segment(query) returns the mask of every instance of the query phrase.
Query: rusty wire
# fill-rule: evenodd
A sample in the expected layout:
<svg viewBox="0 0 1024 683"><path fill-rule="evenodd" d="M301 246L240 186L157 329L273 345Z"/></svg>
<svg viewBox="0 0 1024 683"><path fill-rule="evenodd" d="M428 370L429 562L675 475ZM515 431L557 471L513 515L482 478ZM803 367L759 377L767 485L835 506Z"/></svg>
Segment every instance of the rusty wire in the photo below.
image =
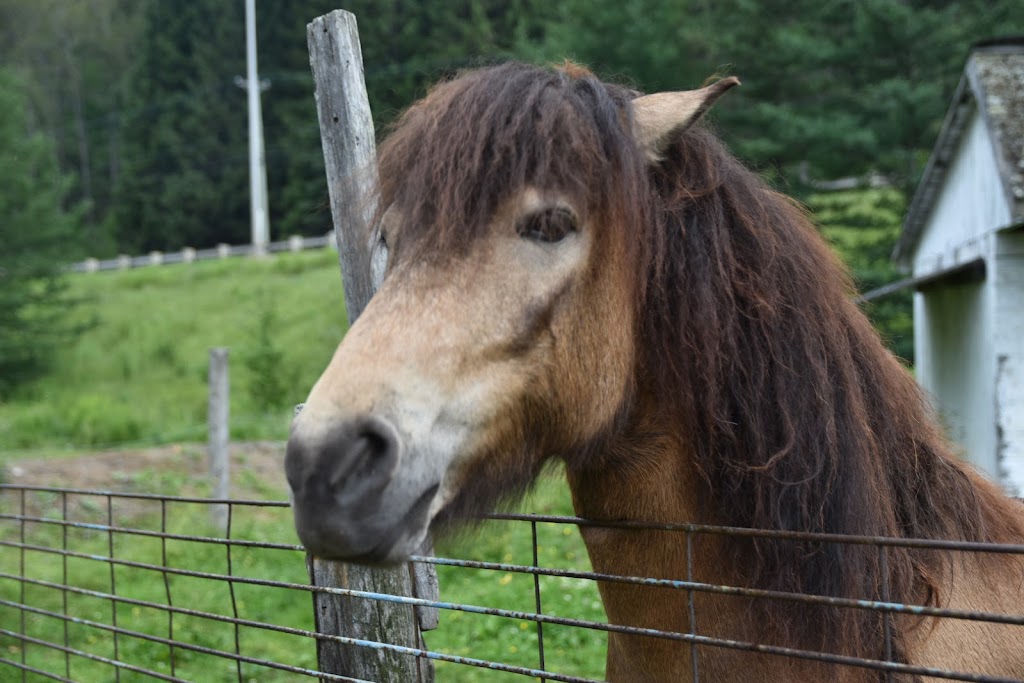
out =
<svg viewBox="0 0 1024 683"><path fill-rule="evenodd" d="M0 545L19 553L18 572L0 570L0 580L17 582L17 599L0 598L0 607L20 612L18 630L5 623L0 635L19 643L20 659L0 655L0 675L7 669L61 681L72 681L72 658L86 659L113 667L115 681L123 670L159 680L180 681L178 661L184 652L210 655L232 662L238 681L244 681L243 663L333 682L357 680L290 663L272 661L243 653L241 629L254 629L321 641L379 649L417 657L505 672L539 680L572 683L596 683L592 679L546 669L543 626L569 626L597 632L639 635L681 642L691 647L694 681L699 680L698 652L705 647L724 648L866 668L891 674L915 674L953 680L1004 683L1013 680L965 672L949 671L891 661L891 615L903 614L1024 626L1024 616L895 603L887 600L858 600L762 590L694 581L692 570L691 541L696 534L781 537L791 539L878 546L881 566L886 567L886 548L898 546L953 551L1024 554L1024 545L850 536L769 531L687 524L601 523L580 518L549 515L503 514L490 516L494 520L529 523L533 544L533 565L524 565L442 557L414 556L412 562L533 576L535 612L521 611L260 578L235 574L232 549L257 549L293 553L300 563L302 548L296 544L233 538L233 522L239 508L288 508L282 501L227 500L62 488L0 485L0 491L18 495L18 512L0 512L0 532L6 527L13 533L0 533ZM537 630L537 668L313 632L308 629L240 617L235 585L265 586L310 595L318 592L532 622ZM886 660L873 660L700 635L692 596L702 592L878 611L885 615ZM686 534L687 548L687 580L658 579L538 566L537 524L653 529ZM544 614L540 580L542 576L665 587L686 592L691 628L687 633L668 632ZM168 532L168 503L229 506L224 537ZM226 582L230 596L230 614L188 608L172 597L171 576ZM167 541L223 545L227 572L168 566ZM189 617L230 625L234 631L230 649L213 648L189 641L176 632L176 620ZM162 576L163 603L118 594L115 566L155 572ZM149 500L160 504L159 529L116 525L113 512L115 499ZM159 610L167 614L166 636L141 632L117 623L118 605ZM169 672L121 659L124 639L142 640L167 649ZM158 539L160 544L161 563L142 562L115 555L114 535ZM68 559L91 560L109 565L108 589L74 585L69 581ZM71 646L68 628L73 623L108 635L113 646L113 658ZM96 496L105 500L106 523L75 521L68 517L68 496ZM27 575L25 559L28 552L53 555L62 565L60 582ZM109 622L69 612L68 595L93 597L110 602ZM106 556L70 549L68 530L92 531L106 536ZM30 492L60 495L60 518L29 513L25 497ZM55 620L64 626L58 642L30 635L25 624L28 614ZM26 595L29 586L61 591L61 611L34 606ZM44 669L25 657L30 647L63 654L62 672ZM60 529L60 547L31 542L27 532L36 526L50 526Z"/></svg>

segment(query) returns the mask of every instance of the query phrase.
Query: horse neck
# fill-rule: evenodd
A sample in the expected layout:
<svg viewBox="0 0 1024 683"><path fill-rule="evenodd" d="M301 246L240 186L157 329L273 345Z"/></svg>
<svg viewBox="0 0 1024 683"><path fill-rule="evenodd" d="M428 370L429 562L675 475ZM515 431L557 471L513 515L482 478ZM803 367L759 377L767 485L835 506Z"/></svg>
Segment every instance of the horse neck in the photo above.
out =
<svg viewBox="0 0 1024 683"><path fill-rule="evenodd" d="M681 522L716 523L706 504L707 486L697 471L681 436L670 420L658 419L654 410L640 411L619 437L586 457L567 459L567 474L577 515L594 520L676 523ZM738 586L741 579L728 542L720 536L663 530L582 526L581 530L594 570L605 574L675 580L691 580ZM695 628L704 635L757 640L759 635L750 630L748 607L734 602L725 604L708 593L695 593L696 624L691 624L687 591L637 584L597 582L609 623L683 633ZM690 680L690 649L670 640L624 636L612 633L609 638L607 679L637 681ZM701 670L716 680L781 680L774 670L752 678L736 678L735 672L751 670L737 666L731 651L702 655Z"/></svg>
<svg viewBox="0 0 1024 683"><path fill-rule="evenodd" d="M652 401L642 401L624 430L599 450L578 458L570 458L567 464L567 475L575 509L579 516L593 520L668 523L688 522L714 524L710 505L700 504L708 499L707 485L698 472L675 422L655 409ZM592 525L581 529L595 569L602 572L659 578L686 579L688 538L686 532L606 528ZM690 552L693 573L707 576L700 568L713 562L719 578L726 579L713 539L701 538L699 552Z"/></svg>

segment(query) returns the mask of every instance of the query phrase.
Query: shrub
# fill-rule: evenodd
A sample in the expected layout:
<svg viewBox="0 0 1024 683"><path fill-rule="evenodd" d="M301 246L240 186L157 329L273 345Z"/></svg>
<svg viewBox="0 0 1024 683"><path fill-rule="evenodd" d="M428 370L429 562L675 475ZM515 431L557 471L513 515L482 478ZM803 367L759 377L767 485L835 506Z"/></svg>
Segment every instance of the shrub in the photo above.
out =
<svg viewBox="0 0 1024 683"><path fill-rule="evenodd" d="M288 395L287 388L291 385L289 372L285 362L285 355L275 339L274 334L279 325L277 314L264 293L259 293L258 297L261 302L258 312L256 326L252 334L251 344L244 349L241 360L248 373L247 389L248 395L255 407L262 411L268 412L283 405Z"/></svg>

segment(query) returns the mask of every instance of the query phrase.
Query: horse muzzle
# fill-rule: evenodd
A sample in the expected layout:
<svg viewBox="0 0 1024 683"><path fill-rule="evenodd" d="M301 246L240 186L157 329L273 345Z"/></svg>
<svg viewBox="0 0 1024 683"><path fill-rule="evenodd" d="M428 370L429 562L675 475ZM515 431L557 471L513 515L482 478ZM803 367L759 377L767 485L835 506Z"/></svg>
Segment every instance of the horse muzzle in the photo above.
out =
<svg viewBox="0 0 1024 683"><path fill-rule="evenodd" d="M295 525L299 538L308 551L320 557L370 564L399 562L417 550L427 532L431 507L440 485L420 477L398 476L408 452L398 431L392 423L380 417L368 415L344 421L316 439L305 438L300 431L293 431L286 450L285 470L292 493Z"/></svg>

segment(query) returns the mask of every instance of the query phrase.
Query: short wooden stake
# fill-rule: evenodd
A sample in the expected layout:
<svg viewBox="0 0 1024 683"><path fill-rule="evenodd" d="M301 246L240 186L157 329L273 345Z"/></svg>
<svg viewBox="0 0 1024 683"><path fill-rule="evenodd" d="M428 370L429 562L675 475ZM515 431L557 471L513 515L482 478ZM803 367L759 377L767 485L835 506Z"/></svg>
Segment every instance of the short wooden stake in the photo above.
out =
<svg viewBox="0 0 1024 683"><path fill-rule="evenodd" d="M209 472L213 488L212 497L218 499L227 499L230 495L229 428L229 349L221 347L209 349L209 401L208 406ZM212 522L222 532L226 531L228 511L227 504L211 505Z"/></svg>

